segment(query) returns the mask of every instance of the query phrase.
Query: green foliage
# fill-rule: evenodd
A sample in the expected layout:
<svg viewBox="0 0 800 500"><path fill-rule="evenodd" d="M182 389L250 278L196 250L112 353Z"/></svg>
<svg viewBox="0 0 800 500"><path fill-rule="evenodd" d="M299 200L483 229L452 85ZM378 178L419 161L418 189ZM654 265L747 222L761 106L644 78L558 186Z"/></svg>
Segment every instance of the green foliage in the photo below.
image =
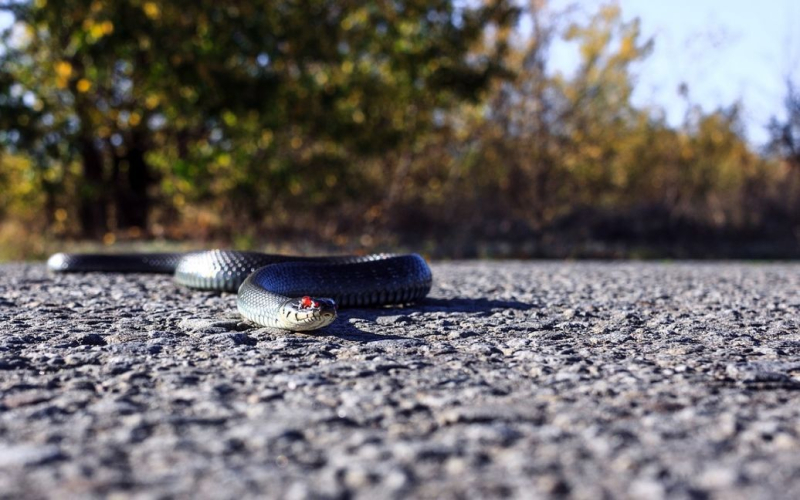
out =
<svg viewBox="0 0 800 500"><path fill-rule="evenodd" d="M44 249L43 233L47 223L40 215L46 211L44 193L38 188L41 184L38 170L31 168L30 160L20 157L0 154L0 261L38 258L42 256Z"/></svg>
<svg viewBox="0 0 800 500"><path fill-rule="evenodd" d="M752 150L743 138L739 105L706 112L691 106L681 127L669 126L658 109L642 109L631 104L638 63L647 57L656 41L643 37L638 20L626 20L617 5L604 6L586 21L551 11L540 1L525 9L534 31L524 38L514 27L518 12L511 2L292 0L277 2L28 0L1 4L18 18L14 30L4 33L0 64L0 188L0 242L19 239L26 226L47 237L100 236L108 243L117 236L219 239L240 248L260 245L266 231L284 238L313 237L340 245L356 236L360 245L433 239L453 247L475 245L475 239L545 241L571 231L592 235L595 217L621 213L642 227L652 223L649 213L659 213L671 229L676 223L749 234L797 226L798 175ZM574 74L557 74L548 67L551 43L558 38L576 47L582 59ZM784 154L793 128L775 122L772 128ZM28 252L41 252L41 242L27 244Z"/></svg>
<svg viewBox="0 0 800 500"><path fill-rule="evenodd" d="M486 7L457 7L450 1L357 2L312 0L274 2L39 0L11 4L23 36L13 41L5 34L7 50L0 58L0 111L3 132L0 142L12 150L31 153L40 169L56 169L65 176L73 160L83 165L79 192L66 194L83 199L82 225L106 224L105 207L114 203L102 191L114 189L121 199L147 205L147 191L155 176L161 179L159 192L170 196L178 210L185 201L244 195L257 202L252 211L272 208L273 201L309 192L318 193L343 177L359 176L352 161L408 145L433 126L433 116L465 100L474 100L503 69L498 63L505 48L501 43L482 58L470 57L470 48L481 40L487 25L504 26L513 22L515 10L501 0ZM129 209L130 203L117 204L117 224ZM103 213L90 215L100 205Z"/></svg>

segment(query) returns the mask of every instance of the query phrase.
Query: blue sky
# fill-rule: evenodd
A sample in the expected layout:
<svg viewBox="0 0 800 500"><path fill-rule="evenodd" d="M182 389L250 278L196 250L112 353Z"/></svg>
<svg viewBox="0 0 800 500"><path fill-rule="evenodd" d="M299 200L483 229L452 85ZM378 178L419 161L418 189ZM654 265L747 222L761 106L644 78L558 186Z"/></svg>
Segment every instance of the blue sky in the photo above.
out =
<svg viewBox="0 0 800 500"><path fill-rule="evenodd" d="M633 100L640 105L654 105L664 108L671 124L680 124L686 112L686 102L676 90L683 81L688 85L690 101L708 111L741 100L748 138L755 146L766 142L765 125L773 115L781 116L786 77L791 74L796 82L800 82L800 32L800 20L800 3L796 0L619 0L623 17L627 19L639 17L644 37L655 37L654 53L637 68L638 84ZM568 73L578 59L574 51L562 45L555 47L551 65ZM592 12L605 1L585 0L579 4L582 11ZM575 2L556 0L551 2L555 9Z"/></svg>
<svg viewBox="0 0 800 500"><path fill-rule="evenodd" d="M690 100L707 111L742 100L748 137L753 144L760 145L766 140L765 125L772 115L781 116L786 75L793 75L796 81L800 81L800 34L793 33L792 28L800 33L800 1L794 0L618 0L625 19L640 17L644 36L655 36L655 51L638 69L638 85L634 98L638 105L655 105L664 108L670 123L678 125L686 112L686 102L676 92L681 82L686 82L690 90ZM569 47L556 45L550 66L568 73L575 64L577 55ZM608 2L603 0L550 0L554 8L576 3L587 13ZM7 26L11 19L7 14L0 13L0 27Z"/></svg>

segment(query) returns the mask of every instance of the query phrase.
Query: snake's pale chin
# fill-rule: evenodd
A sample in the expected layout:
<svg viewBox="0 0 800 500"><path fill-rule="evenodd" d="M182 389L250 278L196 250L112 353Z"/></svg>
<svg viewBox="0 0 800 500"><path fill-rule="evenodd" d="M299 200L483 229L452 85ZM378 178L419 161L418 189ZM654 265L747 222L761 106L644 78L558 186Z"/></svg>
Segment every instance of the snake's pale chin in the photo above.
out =
<svg viewBox="0 0 800 500"><path fill-rule="evenodd" d="M307 331L316 330L327 326L335 320L335 314L334 316L327 318L316 316L292 322L285 325L284 328L294 331Z"/></svg>
<svg viewBox="0 0 800 500"><path fill-rule="evenodd" d="M318 317L312 318L307 321L295 324L290 327L291 330L298 331L307 331L320 329L325 327L332 323L335 318L330 319L320 318Z"/></svg>
<svg viewBox="0 0 800 500"><path fill-rule="evenodd" d="M67 266L68 255L61 253L57 253L49 257L47 264L48 268L52 271L56 271L56 272L64 270Z"/></svg>

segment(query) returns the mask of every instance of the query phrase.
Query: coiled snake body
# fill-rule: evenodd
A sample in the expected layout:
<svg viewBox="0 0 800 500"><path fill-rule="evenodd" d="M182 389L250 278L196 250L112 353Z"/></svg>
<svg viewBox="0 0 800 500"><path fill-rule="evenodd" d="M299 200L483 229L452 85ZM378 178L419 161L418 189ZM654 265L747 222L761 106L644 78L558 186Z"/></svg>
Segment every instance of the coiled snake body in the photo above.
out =
<svg viewBox="0 0 800 500"><path fill-rule="evenodd" d="M186 253L132 254L54 254L48 261L48 268L55 272L132 272L173 273L177 283L194 289L238 292L237 307L243 317L260 325L296 331L306 331L321 328L334 321L338 306L373 306L414 302L425 297L432 286L432 273L424 259L416 254L401 255L387 254L335 257L296 257L237 251L212 250Z"/></svg>

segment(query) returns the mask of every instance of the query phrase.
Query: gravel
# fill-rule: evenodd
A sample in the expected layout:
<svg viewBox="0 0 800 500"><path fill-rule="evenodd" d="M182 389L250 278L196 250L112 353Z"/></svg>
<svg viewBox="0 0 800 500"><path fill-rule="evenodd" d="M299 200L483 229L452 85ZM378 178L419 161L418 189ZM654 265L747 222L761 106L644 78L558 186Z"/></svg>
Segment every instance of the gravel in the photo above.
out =
<svg viewBox="0 0 800 500"><path fill-rule="evenodd" d="M0 265L0 498L132 496L138 498L256 497L309 498L480 498L501 496L599 498L799 498L800 487L800 264L666 263L451 262L433 264L435 286L427 301L414 307L344 310L335 324L319 334L295 334L254 327L237 316L234 296L179 289L168 277L131 274L48 275L43 265Z"/></svg>

